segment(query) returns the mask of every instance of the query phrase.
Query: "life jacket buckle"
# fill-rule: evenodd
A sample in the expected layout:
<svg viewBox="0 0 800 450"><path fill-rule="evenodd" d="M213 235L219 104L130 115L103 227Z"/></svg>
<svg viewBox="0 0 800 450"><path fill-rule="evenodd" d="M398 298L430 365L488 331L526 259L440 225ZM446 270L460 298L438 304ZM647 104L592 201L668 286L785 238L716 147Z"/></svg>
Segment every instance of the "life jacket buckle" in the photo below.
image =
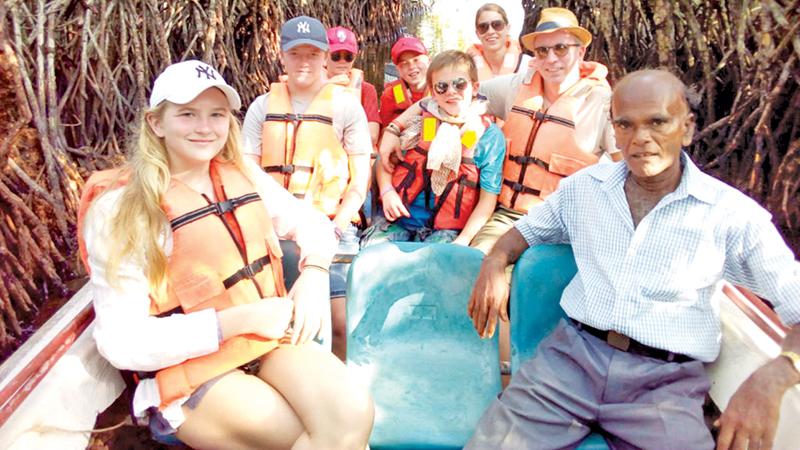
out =
<svg viewBox="0 0 800 450"><path fill-rule="evenodd" d="M221 202L214 203L216 211L218 215L222 215L233 210L234 208L234 203L230 198Z"/></svg>
<svg viewBox="0 0 800 450"><path fill-rule="evenodd" d="M286 115L287 119L295 123L299 122L304 120L304 116L303 114L295 113L287 113Z"/></svg>
<svg viewBox="0 0 800 450"><path fill-rule="evenodd" d="M253 268L252 264L248 264L243 267L243 276L248 279L252 279L255 277L256 273Z"/></svg>

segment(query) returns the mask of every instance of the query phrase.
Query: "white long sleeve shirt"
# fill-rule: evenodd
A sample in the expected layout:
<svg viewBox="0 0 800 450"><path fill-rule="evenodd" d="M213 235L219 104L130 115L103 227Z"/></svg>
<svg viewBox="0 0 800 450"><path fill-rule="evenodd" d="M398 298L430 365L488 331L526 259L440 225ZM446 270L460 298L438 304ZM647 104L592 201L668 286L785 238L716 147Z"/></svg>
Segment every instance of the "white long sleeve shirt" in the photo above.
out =
<svg viewBox="0 0 800 450"><path fill-rule="evenodd" d="M100 196L90 208L84 222L83 235L86 245L94 298L95 320L94 336L100 353L115 367L125 370L153 371L179 363L188 359L215 352L219 349L218 323L215 311L211 309L185 314L174 314L168 317L158 318L150 315L149 285L142 267L135 258L130 257L121 261L117 274L117 285L111 286L106 270L113 237L110 231L111 218L115 215L122 190L118 189ZM301 268L307 256L313 255L315 262L330 261L335 253L337 245L332 223L324 215L305 203L295 198L253 163L246 161L264 203L272 220L274 229L280 238L295 240L301 250L300 262ZM160 405L160 397L155 379L146 379L139 384L134 395L134 414L143 418L148 407ZM180 407L186 399L173 402L162 414L175 429L181 424L184 418ZM167 228L163 233L164 250L169 256L172 246L172 232Z"/></svg>

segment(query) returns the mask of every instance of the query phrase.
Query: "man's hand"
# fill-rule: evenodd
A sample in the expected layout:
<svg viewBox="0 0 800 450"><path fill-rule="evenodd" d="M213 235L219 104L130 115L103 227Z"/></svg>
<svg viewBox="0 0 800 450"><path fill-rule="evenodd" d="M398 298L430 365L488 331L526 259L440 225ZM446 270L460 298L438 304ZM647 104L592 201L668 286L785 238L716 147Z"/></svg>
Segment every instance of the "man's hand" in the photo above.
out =
<svg viewBox="0 0 800 450"><path fill-rule="evenodd" d="M294 307L293 328L291 338L292 344L303 344L319 335L328 337L331 325L330 308L330 292L329 288L330 282L329 273L313 267L308 267L303 270L287 296L294 301Z"/></svg>
<svg viewBox="0 0 800 450"><path fill-rule="evenodd" d="M503 321L509 321L507 307L509 296L509 288L505 273L506 264L499 260L487 257L482 265L471 295L467 311L468 315L472 318L474 327L481 338L491 338L494 334L497 323L498 313Z"/></svg>
<svg viewBox="0 0 800 450"><path fill-rule="evenodd" d="M398 193L393 189L386 192L381 198L385 217L388 221L392 222L401 217L410 217L410 214L401 199Z"/></svg>
<svg viewBox="0 0 800 450"><path fill-rule="evenodd" d="M791 367L785 358L778 358L757 369L735 392L719 420L714 424L720 428L717 444L717 450L752 450L756 449L767 450L772 448L777 427L782 399L787 389L792 386Z"/></svg>

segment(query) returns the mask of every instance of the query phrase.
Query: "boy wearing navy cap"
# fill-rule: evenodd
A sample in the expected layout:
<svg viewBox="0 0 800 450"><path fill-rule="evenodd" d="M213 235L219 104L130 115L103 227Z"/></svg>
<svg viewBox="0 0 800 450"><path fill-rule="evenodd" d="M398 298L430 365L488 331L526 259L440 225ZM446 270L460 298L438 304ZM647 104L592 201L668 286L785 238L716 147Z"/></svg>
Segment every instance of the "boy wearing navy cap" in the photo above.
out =
<svg viewBox="0 0 800 450"><path fill-rule="evenodd" d="M370 157L372 146L365 113L358 100L339 85L329 82L325 74L325 66L329 45L325 27L316 19L304 15L287 21L281 29L281 58L287 78L285 82L272 82L269 92L256 98L248 109L243 126L245 152L257 161L266 172L291 193L309 203L325 214L334 222L339 240L338 254L355 254L358 250L358 212L365 199L370 171ZM333 314L334 352L343 358L344 324L344 299L347 265L334 263L331 267L330 288Z"/></svg>

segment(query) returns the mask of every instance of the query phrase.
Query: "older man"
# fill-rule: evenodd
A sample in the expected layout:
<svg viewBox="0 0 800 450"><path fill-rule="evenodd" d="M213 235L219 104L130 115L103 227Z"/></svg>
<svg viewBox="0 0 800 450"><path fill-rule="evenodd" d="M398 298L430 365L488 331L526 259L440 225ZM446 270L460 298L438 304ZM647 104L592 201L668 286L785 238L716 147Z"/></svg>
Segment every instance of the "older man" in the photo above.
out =
<svg viewBox="0 0 800 450"><path fill-rule="evenodd" d="M506 157L503 164L503 180L496 210L469 244L487 254L499 237L533 206L539 203L556 189L561 179L588 165L596 163L605 155L616 161L622 158L616 147L609 115L611 90L606 80L607 70L602 64L583 60L586 48L593 41L590 32L579 25L574 13L564 8L544 8L534 31L521 38L522 44L534 53L528 69L515 74L499 76L480 84L479 94L487 96L489 113L505 121L503 131L508 141ZM390 155L393 150L399 154L399 141L388 133L383 136L380 149L382 166L391 172L394 164ZM504 321L500 335L501 361L510 361L509 330ZM414 114L420 114L420 107L416 104L395 120L396 131L405 127Z"/></svg>
<svg viewBox="0 0 800 450"><path fill-rule="evenodd" d="M574 14L565 8L544 8L534 31L521 38L522 44L535 54L527 69L515 74L500 76L481 83L479 93L487 97L489 113L505 121L503 131L509 141L503 168L503 182L498 209L473 239L471 245L487 253L502 234L532 206L539 203L557 188L559 180L586 166L597 162L605 153L615 160L621 159L615 145L613 129L609 120L611 90L606 80L607 68L600 63L583 61L586 49L593 39L589 31L579 25ZM399 142L390 134L385 134L381 146L381 161L388 172L393 169L392 151L399 153ZM404 128L413 116L420 113L419 105L414 105L394 121L399 130Z"/></svg>
<svg viewBox="0 0 800 450"><path fill-rule="evenodd" d="M498 200L499 208L470 244L487 253L499 237L509 229L515 221L555 190L560 180L581 168L596 162L605 154L613 154L617 152L608 112L611 90L606 80L607 68L599 63L584 61L585 50L592 40L591 34L578 24L576 17L571 11L561 8L544 8L534 32L521 37L522 44L534 54L527 71L500 77L482 83L480 93L488 97L490 113L505 121L503 129L509 144L503 171L503 187Z"/></svg>
<svg viewBox="0 0 800 450"><path fill-rule="evenodd" d="M701 172L681 148L691 142L695 122L685 97L685 86L670 73L651 70L632 73L619 82L613 97L612 111L617 140L626 162L593 166L561 181L561 187L502 236L484 262L467 309L479 334L486 337L494 331L497 313L505 314L508 294L504 268L515 261L527 247L544 243L570 243L574 252L579 271L564 291L561 304L569 318L541 343L534 358L521 367L502 396L488 408L467 448L564 448L577 444L595 424L605 429L616 448L711 448L715 445L704 421L701 406L710 385L701 363L713 361L719 352L720 322L718 310L711 302L715 284L723 278L747 287L772 301L783 321L791 327L781 355L760 368L741 386L722 415L719 448L771 448L782 395L800 379L800 266L770 221L770 214L742 193Z"/></svg>

